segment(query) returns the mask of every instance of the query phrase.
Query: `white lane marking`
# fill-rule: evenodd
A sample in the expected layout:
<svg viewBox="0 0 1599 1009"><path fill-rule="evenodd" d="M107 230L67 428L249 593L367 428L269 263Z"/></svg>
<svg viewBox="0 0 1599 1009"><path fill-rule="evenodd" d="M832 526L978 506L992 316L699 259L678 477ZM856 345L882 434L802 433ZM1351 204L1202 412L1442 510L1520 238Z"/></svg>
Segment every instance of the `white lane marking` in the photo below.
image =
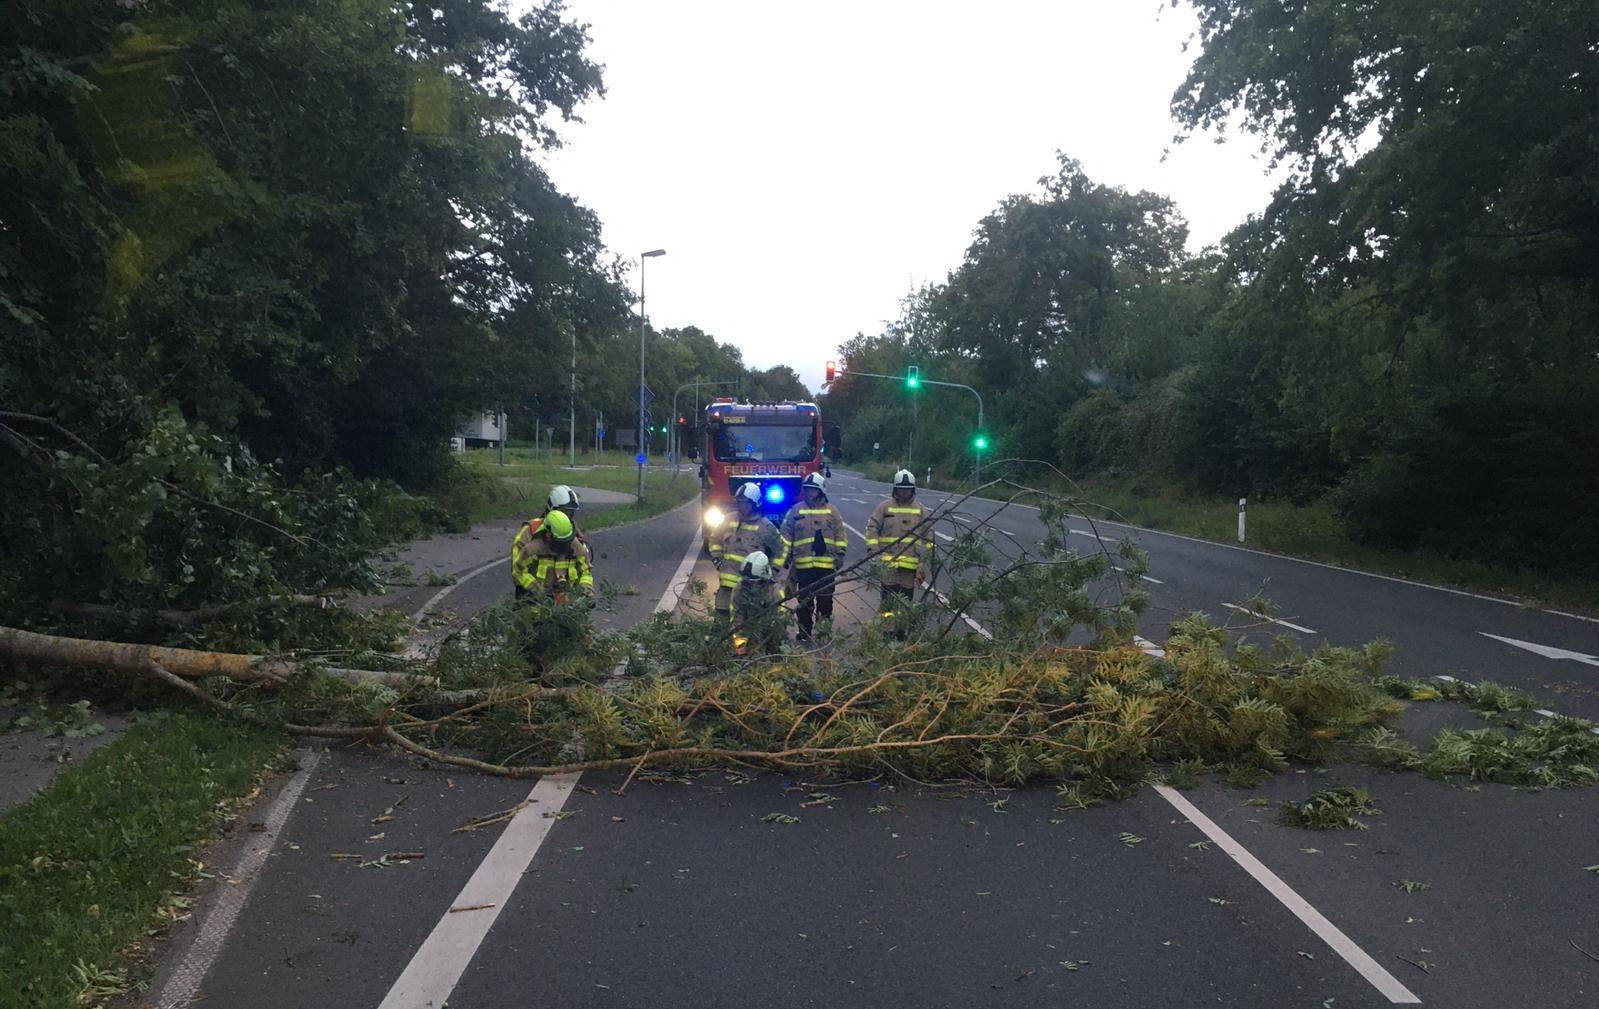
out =
<svg viewBox="0 0 1599 1009"><path fill-rule="evenodd" d="M1092 538L1107 544L1118 544L1119 540L1112 538L1106 537L1091 531L1071 528L1070 533Z"/></svg>
<svg viewBox="0 0 1599 1009"><path fill-rule="evenodd" d="M282 829L322 756L321 751L311 750L300 756L300 768L275 799L263 822L261 833L249 835L248 847L237 858L220 887L220 894L197 926L194 940L153 1001L159 1009L181 1009L193 1004L202 984L214 965L271 852L275 848Z"/></svg>
<svg viewBox="0 0 1599 1009"><path fill-rule="evenodd" d="M946 541L953 541L954 537L950 535L934 529L934 535L937 537Z"/></svg>
<svg viewBox="0 0 1599 1009"><path fill-rule="evenodd" d="M700 555L702 547L699 531L697 528L690 539L689 545L678 567L669 581L665 591L652 612L658 613L672 611L680 599Z"/></svg>
<svg viewBox="0 0 1599 1009"><path fill-rule="evenodd" d="M1484 632L1478 632L1483 636L1529 651L1549 659L1569 660L1599 667L1599 657L1558 647L1544 645Z"/></svg>
<svg viewBox="0 0 1599 1009"><path fill-rule="evenodd" d="M1231 603L1223 603L1224 606L1252 617L1308 634L1317 634L1318 632L1310 628L1268 616Z"/></svg>
<svg viewBox="0 0 1599 1009"><path fill-rule="evenodd" d="M1150 640L1138 635L1134 635L1133 641L1142 651L1154 657L1161 658L1165 657L1165 650Z"/></svg>
<svg viewBox="0 0 1599 1009"><path fill-rule="evenodd" d="M1445 674L1437 674L1433 678L1440 681L1447 682L1462 682L1455 677ZM1535 713L1547 718L1562 717L1553 712L1543 709L1533 709ZM1590 727L1590 732L1599 736L1599 726Z"/></svg>
<svg viewBox="0 0 1599 1009"><path fill-rule="evenodd" d="M1591 623L1599 623L1599 618L1555 609L1532 607L1521 601L1501 598L1395 576L1388 575L1256 549L1105 519L1095 519L1101 524L1148 534L1167 537L1206 546L1214 547L1347 573L1524 609L1533 609L1545 613ZM1005 506L1037 511L1040 507L1017 502L1007 502Z"/></svg>
<svg viewBox="0 0 1599 1009"><path fill-rule="evenodd" d="M1155 785L1153 789L1220 848L1385 997L1392 1003L1420 1004L1421 1000L1239 843L1176 790L1166 785Z"/></svg>
<svg viewBox="0 0 1599 1009"><path fill-rule="evenodd" d="M1164 582L1146 575L1140 575L1140 578L1145 581L1155 584L1164 584ZM1125 574L1129 573L1126 569L1118 566L1113 566L1113 569L1121 573Z"/></svg>
<svg viewBox="0 0 1599 1009"><path fill-rule="evenodd" d="M531 789L527 803L513 818L450 907L481 904L489 906L469 912L451 913L447 910L386 995L379 1009L433 1009L444 1005L555 822L552 814L561 810L582 775L575 774L545 776ZM696 527L684 555L653 611L657 613L673 610L697 563L701 547L700 535Z"/></svg>
<svg viewBox="0 0 1599 1009"><path fill-rule="evenodd" d="M454 583L443 588L428 599L412 615L412 619L419 619L433 609L449 594L459 588L468 581L483 573L499 566L509 564L509 557L503 557L487 563L458 578Z"/></svg>
<svg viewBox="0 0 1599 1009"><path fill-rule="evenodd" d="M382 1001L378 1009L425 1009L443 1006L555 822L552 814L561 811L580 775L564 774L544 777L533 788L524 807L515 814L482 863L449 906L486 905L480 909L458 913L445 912Z"/></svg>

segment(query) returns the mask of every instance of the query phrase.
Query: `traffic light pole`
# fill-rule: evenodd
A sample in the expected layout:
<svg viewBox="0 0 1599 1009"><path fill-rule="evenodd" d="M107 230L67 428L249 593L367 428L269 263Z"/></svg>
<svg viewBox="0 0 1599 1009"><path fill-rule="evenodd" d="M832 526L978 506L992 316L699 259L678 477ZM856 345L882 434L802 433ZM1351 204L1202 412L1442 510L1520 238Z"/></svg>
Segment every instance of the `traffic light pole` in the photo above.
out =
<svg viewBox="0 0 1599 1009"><path fill-rule="evenodd" d="M674 475L681 470L681 445L677 438L677 398L682 391L691 387L696 388L696 397L698 386L718 386L732 384L736 384L738 380L712 381L696 380L682 385L675 390L673 395L669 441L669 451L676 461L676 467Z"/></svg>
<svg viewBox="0 0 1599 1009"><path fill-rule="evenodd" d="M976 398L978 407L977 428L980 433L984 430L984 403L980 393L973 387L964 384L933 380L918 376L918 384L938 386L961 389L970 393ZM881 379L897 382L905 382L904 376L899 376L853 371L846 371L839 374L840 378L851 375ZM981 484L981 448L974 446L974 452L976 459L976 482Z"/></svg>

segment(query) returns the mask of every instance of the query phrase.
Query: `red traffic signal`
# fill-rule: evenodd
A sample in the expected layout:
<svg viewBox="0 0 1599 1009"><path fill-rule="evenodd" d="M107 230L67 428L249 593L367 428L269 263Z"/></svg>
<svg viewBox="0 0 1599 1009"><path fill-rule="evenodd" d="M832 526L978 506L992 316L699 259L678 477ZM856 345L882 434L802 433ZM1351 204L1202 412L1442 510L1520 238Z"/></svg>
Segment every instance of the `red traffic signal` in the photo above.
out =
<svg viewBox="0 0 1599 1009"><path fill-rule="evenodd" d="M836 379L837 373L837 365L835 361L827 361L825 373L826 374L825 383L831 383Z"/></svg>

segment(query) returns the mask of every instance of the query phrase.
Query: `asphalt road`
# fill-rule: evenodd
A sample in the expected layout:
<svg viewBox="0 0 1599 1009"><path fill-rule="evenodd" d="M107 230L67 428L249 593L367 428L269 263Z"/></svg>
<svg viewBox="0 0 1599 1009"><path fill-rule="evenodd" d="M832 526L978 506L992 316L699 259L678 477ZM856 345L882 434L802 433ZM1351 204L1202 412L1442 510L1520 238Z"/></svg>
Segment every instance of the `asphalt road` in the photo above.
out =
<svg viewBox="0 0 1599 1009"><path fill-rule="evenodd" d="M1287 634L1309 650L1322 644L1359 645L1383 637L1396 646L1391 672L1407 676L1449 675L1472 681L1488 679L1529 691L1545 708L1599 721L1599 617L1564 613L1505 599L1428 585L1112 523L1072 521L1083 550L1115 549L1120 538L1130 537L1149 554L1150 605L1140 628L1143 636L1159 643L1174 619L1198 610L1235 626L1254 625L1245 632L1254 639ZM988 525L994 538L1007 537L1026 547L1038 543L1046 532L1036 509L971 498L937 529L939 543L973 525ZM864 534L867 517L888 492L887 485L836 472L831 484L831 498L850 525ZM1277 607L1279 623L1267 623L1234 609L1262 591ZM935 509L946 505L951 495L924 491L920 498ZM864 551L864 539L851 533L851 546ZM1580 657L1550 657L1549 651L1563 651Z"/></svg>
<svg viewBox="0 0 1599 1009"><path fill-rule="evenodd" d="M1588 1007L1599 1002L1599 940L1599 850L1599 795L1594 791L1524 794L1491 785L1474 792L1368 768L1302 769L1248 793L1207 785L1173 798L1154 790L1093 810L1056 810L1053 789L947 791L884 783L800 782L777 775L716 772L685 780L641 776L620 796L617 776L521 783L474 776L362 749L330 749L306 779L262 873L193 1004L234 1007L493 1007L556 1005L673 1007L967 1005L1367 1007L1405 999L1446 1007ZM1399 673L1489 676L1528 687L1567 711L1592 694L1553 691L1544 680L1588 671L1480 637L1481 631L1593 653L1593 624L1525 608L1147 533L1155 605L1143 633L1158 642L1171 615L1248 598L1263 580L1306 645L1392 637ZM610 619L622 625L675 600L672 583L696 557L693 507L651 521L595 534L601 576L637 587ZM1279 826L1265 804L1338 783L1368 786L1383 812L1366 832L1309 832ZM450 588L432 607L461 617L509 590L495 568ZM857 531L886 488L838 475L832 497ZM1439 704L1412 706L1405 727L1416 739L1470 714ZM453 834L453 828L529 797L538 798L511 825ZM1011 508L993 521L1022 542L1041 533L1034 513ZM407 1001L401 979L423 979L435 995ZM168 954L162 978L182 959L193 925ZM422 852L423 858L382 863L384 851Z"/></svg>

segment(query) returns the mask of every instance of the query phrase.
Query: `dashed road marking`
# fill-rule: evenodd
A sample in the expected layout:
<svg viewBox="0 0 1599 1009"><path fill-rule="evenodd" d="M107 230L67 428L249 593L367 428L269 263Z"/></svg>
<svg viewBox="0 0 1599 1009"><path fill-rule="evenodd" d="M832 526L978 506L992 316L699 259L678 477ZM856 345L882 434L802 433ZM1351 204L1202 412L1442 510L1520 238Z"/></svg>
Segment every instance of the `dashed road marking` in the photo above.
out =
<svg viewBox="0 0 1599 1009"><path fill-rule="evenodd" d="M1150 640L1138 635L1134 635L1133 641L1143 652L1157 658L1164 658L1166 653L1164 649Z"/></svg>
<svg viewBox="0 0 1599 1009"><path fill-rule="evenodd" d="M448 907L474 906L475 910L459 913L445 912L379 1005L379 1009L425 1009L444 1005L555 822L553 815L563 808L580 775L564 774L542 777L529 794L526 805L516 813L481 864Z"/></svg>
<svg viewBox="0 0 1599 1009"><path fill-rule="evenodd" d="M1165 584L1162 580L1156 579L1146 575L1138 576L1143 580L1155 584ZM1117 566L1113 566L1113 569L1122 574L1128 574L1127 569Z"/></svg>
<svg viewBox="0 0 1599 1009"><path fill-rule="evenodd" d="M950 535L934 529L934 535L937 537L946 541L953 541L954 537Z"/></svg>
<svg viewBox="0 0 1599 1009"><path fill-rule="evenodd" d="M1549 659L1573 661L1599 667L1599 657L1571 650L1502 636L1485 632L1477 632L1483 636L1533 653Z"/></svg>
<svg viewBox="0 0 1599 1009"><path fill-rule="evenodd" d="M561 810L582 775L564 774L542 777L529 793L527 803L512 819L460 893L455 897L380 1004L379 1009L433 1009L444 1005L554 824L553 814ZM700 534L696 528L679 565L654 608L656 613L673 610L686 586L701 550ZM474 906L473 911L453 913L447 909Z"/></svg>
<svg viewBox="0 0 1599 1009"><path fill-rule="evenodd" d="M1223 603L1222 605L1251 617L1289 628L1293 630L1308 634L1317 634L1318 632L1307 627L1262 614L1232 603Z"/></svg>
<svg viewBox="0 0 1599 1009"><path fill-rule="evenodd" d="M1244 847L1176 790L1166 785L1155 785L1154 790L1220 848L1385 997L1392 1003L1418 1004L1422 1001Z"/></svg>
<svg viewBox="0 0 1599 1009"><path fill-rule="evenodd" d="M1095 539L1103 543L1113 545L1119 543L1119 540L1101 535L1093 531L1071 528L1068 532L1075 534Z"/></svg>

